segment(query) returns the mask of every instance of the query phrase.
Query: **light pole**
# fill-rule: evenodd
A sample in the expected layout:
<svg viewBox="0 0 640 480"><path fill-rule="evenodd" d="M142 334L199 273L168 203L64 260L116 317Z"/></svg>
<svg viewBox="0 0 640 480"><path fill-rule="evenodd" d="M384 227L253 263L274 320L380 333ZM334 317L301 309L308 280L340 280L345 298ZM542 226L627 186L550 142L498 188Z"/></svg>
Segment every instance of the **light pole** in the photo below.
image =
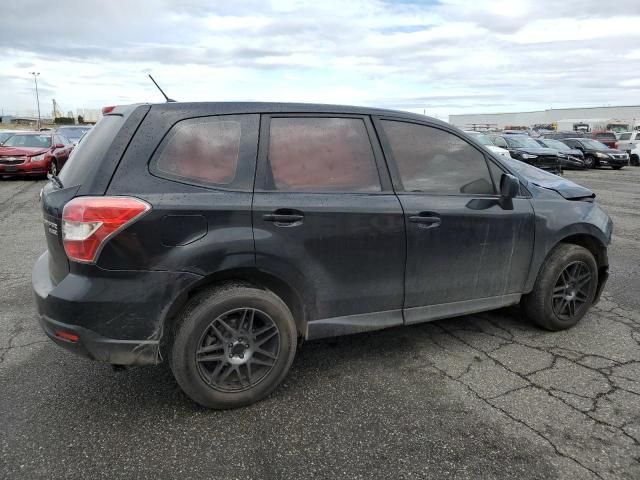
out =
<svg viewBox="0 0 640 480"><path fill-rule="evenodd" d="M36 92L37 106L38 114L38 118L37 129L39 130L41 127L41 118L39 100L38 86L37 82L37 78L40 74L40 72L30 72L34 77L35 86Z"/></svg>

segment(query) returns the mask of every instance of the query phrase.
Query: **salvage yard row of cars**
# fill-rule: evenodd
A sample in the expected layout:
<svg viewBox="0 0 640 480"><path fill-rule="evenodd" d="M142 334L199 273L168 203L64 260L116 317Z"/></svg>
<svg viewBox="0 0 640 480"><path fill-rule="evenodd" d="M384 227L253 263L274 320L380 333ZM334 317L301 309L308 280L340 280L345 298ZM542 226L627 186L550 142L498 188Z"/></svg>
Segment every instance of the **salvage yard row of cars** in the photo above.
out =
<svg viewBox="0 0 640 480"><path fill-rule="evenodd" d="M602 137L602 141L583 136L576 132L569 133L565 132L552 133L535 139L524 132L517 131L491 132L466 131L467 134L486 146L495 153L521 161L553 173L560 173L565 169L588 169L606 166L616 169L620 169L630 164L639 165L640 143L640 132L630 132L621 135L618 140L612 132L613 144L610 139Z"/></svg>
<svg viewBox="0 0 640 480"><path fill-rule="evenodd" d="M60 128L55 131L0 131L0 176L24 175L41 177L51 173L56 175L66 162L75 146L86 132L90 130L91 126L69 126Z"/></svg>

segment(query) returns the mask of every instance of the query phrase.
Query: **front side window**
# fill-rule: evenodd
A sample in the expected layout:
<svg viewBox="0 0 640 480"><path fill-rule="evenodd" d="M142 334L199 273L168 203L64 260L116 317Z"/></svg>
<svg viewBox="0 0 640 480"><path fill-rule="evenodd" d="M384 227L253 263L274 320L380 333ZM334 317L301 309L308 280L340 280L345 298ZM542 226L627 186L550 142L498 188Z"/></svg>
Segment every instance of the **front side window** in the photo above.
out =
<svg viewBox="0 0 640 480"><path fill-rule="evenodd" d="M271 169L272 181L267 182L267 189L286 191L343 192L373 192L382 190L371 144L364 121L359 118L297 117L271 118L268 158Z"/></svg>
<svg viewBox="0 0 640 480"><path fill-rule="evenodd" d="M162 176L167 176L190 183L226 186L231 184L235 179L240 154L241 138L243 134L242 123L240 119L221 116L185 120L178 122L169 132L160 146L159 153L151 167L153 172Z"/></svg>
<svg viewBox="0 0 640 480"><path fill-rule="evenodd" d="M484 155L463 139L444 130L427 126L396 121L382 120L383 129L399 172L400 178L406 191L410 191L440 194L494 194L495 191Z"/></svg>

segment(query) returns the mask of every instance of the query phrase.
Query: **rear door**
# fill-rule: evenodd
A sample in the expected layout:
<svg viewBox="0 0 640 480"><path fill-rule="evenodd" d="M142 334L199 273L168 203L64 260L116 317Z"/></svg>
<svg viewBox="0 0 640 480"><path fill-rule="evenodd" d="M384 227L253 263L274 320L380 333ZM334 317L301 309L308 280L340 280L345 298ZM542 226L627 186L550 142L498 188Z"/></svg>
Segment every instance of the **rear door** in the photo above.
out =
<svg viewBox="0 0 640 480"><path fill-rule="evenodd" d="M345 333L402 323L405 241L403 212L398 198L394 195L370 119L365 116L341 115L273 115L262 116L258 168L253 204L253 219L257 267L278 276L297 289L305 304L307 318L311 321L322 319L327 321L309 325L309 336L314 337Z"/></svg>
<svg viewBox="0 0 640 480"><path fill-rule="evenodd" d="M496 185L503 171L493 160L487 161L483 152L455 132L437 126L380 118L376 122L394 184L405 213L407 229L407 255L405 293L405 322L411 323L500 306L517 301L524 285L533 249L534 218L531 204L527 198L514 198L513 209L507 210L500 206Z"/></svg>

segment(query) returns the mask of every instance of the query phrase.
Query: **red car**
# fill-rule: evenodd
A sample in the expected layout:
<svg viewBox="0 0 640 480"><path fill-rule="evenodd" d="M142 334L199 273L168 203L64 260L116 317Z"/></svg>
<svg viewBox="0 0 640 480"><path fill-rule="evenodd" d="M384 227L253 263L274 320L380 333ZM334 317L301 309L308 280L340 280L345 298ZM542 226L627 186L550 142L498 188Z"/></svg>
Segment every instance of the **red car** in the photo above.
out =
<svg viewBox="0 0 640 480"><path fill-rule="evenodd" d="M613 132L605 131L594 131L587 136L604 144L610 148L615 149L616 147L617 138Z"/></svg>
<svg viewBox="0 0 640 480"><path fill-rule="evenodd" d="M57 174L68 158L73 148L72 142L60 134L49 132L35 132L31 133L18 133L5 140L0 147L0 176L11 175L45 175L49 172Z"/></svg>

